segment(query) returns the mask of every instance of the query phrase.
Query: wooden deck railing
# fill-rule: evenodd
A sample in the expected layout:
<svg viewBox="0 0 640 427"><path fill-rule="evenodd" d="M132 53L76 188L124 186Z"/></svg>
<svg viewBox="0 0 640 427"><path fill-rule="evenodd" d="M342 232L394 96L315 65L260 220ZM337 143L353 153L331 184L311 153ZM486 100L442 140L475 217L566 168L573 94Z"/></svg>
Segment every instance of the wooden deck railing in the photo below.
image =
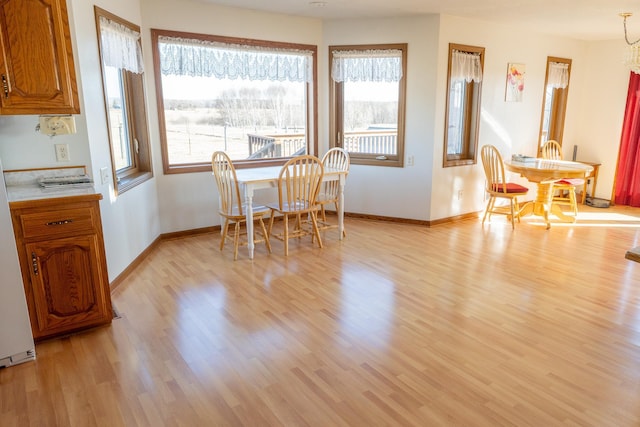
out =
<svg viewBox="0 0 640 427"><path fill-rule="evenodd" d="M261 135L253 134L248 134L249 150L249 159L289 157L306 153L306 138L304 134ZM344 136L344 147L348 152L357 153L397 155L397 133L394 129L389 131L368 131L346 132Z"/></svg>
<svg viewBox="0 0 640 427"><path fill-rule="evenodd" d="M305 134L268 135L248 134L249 150L249 159L285 157L289 157L306 153L306 139Z"/></svg>
<svg viewBox="0 0 640 427"><path fill-rule="evenodd" d="M344 137L343 148L352 153L385 154L393 155L397 154L397 131L392 130L388 131L367 131L345 132Z"/></svg>

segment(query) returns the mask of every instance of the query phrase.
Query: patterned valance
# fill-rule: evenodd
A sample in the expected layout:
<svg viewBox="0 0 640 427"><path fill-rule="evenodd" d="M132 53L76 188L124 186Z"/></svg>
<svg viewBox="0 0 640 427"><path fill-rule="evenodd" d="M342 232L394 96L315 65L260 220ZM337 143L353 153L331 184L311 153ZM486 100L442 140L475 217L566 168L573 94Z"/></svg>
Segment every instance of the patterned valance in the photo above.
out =
<svg viewBox="0 0 640 427"><path fill-rule="evenodd" d="M142 50L140 42L140 33L118 23L104 17L100 16L99 20L100 24L101 50L102 60L105 65L130 71L134 73L143 73L143 67Z"/></svg>
<svg viewBox="0 0 640 427"><path fill-rule="evenodd" d="M311 82L312 52L302 50L270 48L247 45L239 45L194 39L160 36L158 40L162 75L173 75L223 78L236 79L306 82Z"/></svg>
<svg viewBox="0 0 640 427"><path fill-rule="evenodd" d="M360 81L375 82L399 82L403 75L402 64L402 51L398 49L372 49L370 50L347 50L341 51L337 50L333 52L331 75L333 80L337 82L349 81L354 82Z"/></svg>

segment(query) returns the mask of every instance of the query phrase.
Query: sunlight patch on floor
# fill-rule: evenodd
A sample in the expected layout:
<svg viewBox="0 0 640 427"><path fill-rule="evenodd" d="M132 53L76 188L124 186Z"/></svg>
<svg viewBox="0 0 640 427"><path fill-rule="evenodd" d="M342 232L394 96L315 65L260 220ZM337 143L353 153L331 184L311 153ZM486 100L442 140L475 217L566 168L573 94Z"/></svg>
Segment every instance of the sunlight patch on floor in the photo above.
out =
<svg viewBox="0 0 640 427"><path fill-rule="evenodd" d="M554 214L550 216L551 227L635 227L640 227L640 217L625 214L617 212L607 212L609 211L599 212L590 211L586 212L578 212L576 223L560 221ZM528 224L533 225L547 226L542 217L536 217L528 216L521 219Z"/></svg>

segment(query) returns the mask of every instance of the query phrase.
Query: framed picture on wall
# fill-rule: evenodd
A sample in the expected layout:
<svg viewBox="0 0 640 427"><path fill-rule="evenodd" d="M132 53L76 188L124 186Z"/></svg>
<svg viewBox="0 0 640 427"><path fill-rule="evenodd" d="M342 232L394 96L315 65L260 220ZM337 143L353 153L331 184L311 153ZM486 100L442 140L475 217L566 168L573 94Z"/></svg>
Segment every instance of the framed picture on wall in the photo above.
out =
<svg viewBox="0 0 640 427"><path fill-rule="evenodd" d="M526 65L518 63L508 63L507 76L506 75L505 102L522 102L524 90L524 80Z"/></svg>

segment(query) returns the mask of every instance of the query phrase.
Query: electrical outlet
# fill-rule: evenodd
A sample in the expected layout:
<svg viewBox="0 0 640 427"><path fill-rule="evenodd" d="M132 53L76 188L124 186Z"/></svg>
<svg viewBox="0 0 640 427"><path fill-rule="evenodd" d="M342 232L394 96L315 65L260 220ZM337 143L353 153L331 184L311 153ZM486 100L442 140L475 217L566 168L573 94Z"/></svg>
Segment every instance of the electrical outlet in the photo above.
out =
<svg viewBox="0 0 640 427"><path fill-rule="evenodd" d="M56 160L59 162L66 162L70 161L69 151L69 147L68 144L55 144Z"/></svg>
<svg viewBox="0 0 640 427"><path fill-rule="evenodd" d="M100 169L101 179L101 183L103 184L107 184L109 179L109 174L108 169L107 167L103 167Z"/></svg>
<svg viewBox="0 0 640 427"><path fill-rule="evenodd" d="M461 200L463 196L463 190L458 190L458 195L457 193L458 200Z"/></svg>
<svg viewBox="0 0 640 427"><path fill-rule="evenodd" d="M407 165L410 166L414 166L414 157L413 155L409 155L407 158Z"/></svg>

